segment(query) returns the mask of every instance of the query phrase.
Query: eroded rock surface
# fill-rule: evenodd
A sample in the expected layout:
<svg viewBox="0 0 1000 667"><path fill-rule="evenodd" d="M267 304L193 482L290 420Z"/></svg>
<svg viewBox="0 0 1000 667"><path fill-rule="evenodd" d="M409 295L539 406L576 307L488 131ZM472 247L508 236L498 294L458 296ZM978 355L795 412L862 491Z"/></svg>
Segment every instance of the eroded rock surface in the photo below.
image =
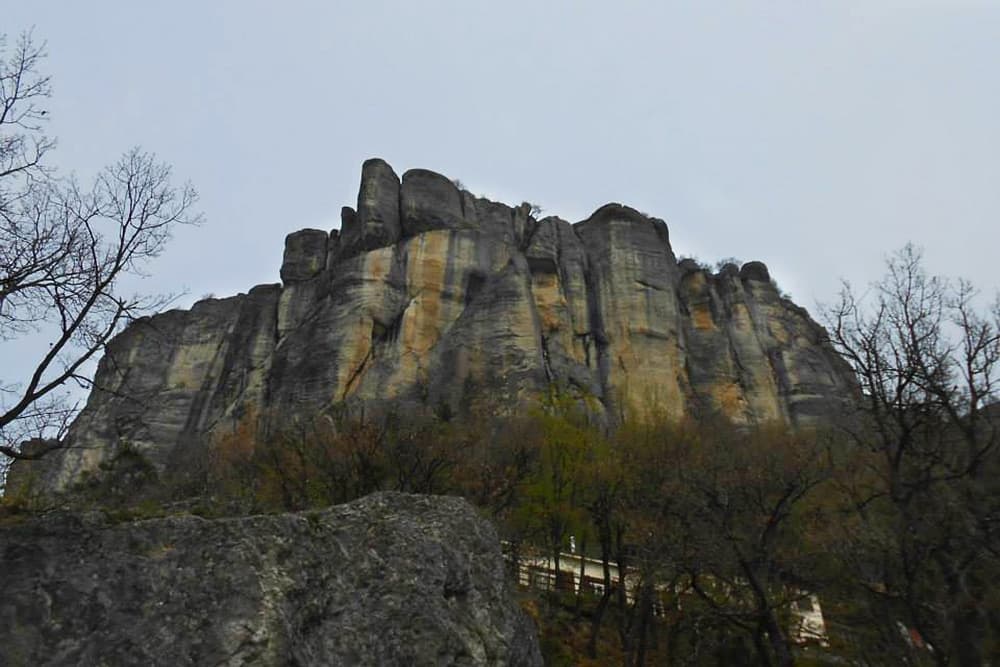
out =
<svg viewBox="0 0 1000 667"><path fill-rule="evenodd" d="M50 514L23 524L0 528L0 591L0 663L9 667L74 665L542 665L535 629L508 592L497 535L465 500L383 493L318 512L218 520L181 516L115 524L97 514Z"/></svg>
<svg viewBox="0 0 1000 667"><path fill-rule="evenodd" d="M344 208L341 231L302 230L287 237L281 285L260 286L246 295L197 303L190 311L173 311L137 322L111 343L97 373L97 387L67 440L70 447L44 463L47 487L62 488L127 444L162 468L202 446L220 429L230 429L248 414L313 415L336 404L380 406L460 414L471 411L514 412L553 387L582 401L610 426L628 417L718 413L740 424L777 420L796 425L827 419L854 390L850 369L824 342L824 332L804 311L779 295L764 264L756 261L711 272L688 260L677 263L664 222L619 204L609 204L575 225L555 217L535 220L528 204L512 207L471 195L442 175L411 169L400 180L389 165L377 158L364 163L357 209Z"/></svg>

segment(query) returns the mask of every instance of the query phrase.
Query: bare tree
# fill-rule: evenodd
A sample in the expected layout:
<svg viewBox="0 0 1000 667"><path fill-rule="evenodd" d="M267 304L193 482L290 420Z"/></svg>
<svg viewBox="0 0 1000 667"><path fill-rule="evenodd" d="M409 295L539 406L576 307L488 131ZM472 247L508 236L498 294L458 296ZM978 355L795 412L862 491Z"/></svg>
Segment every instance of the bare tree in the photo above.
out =
<svg viewBox="0 0 1000 667"><path fill-rule="evenodd" d="M855 444L853 466L843 485L855 526L845 543L860 590L867 594L876 618L891 626L881 635L895 642L900 662L913 661L912 641L903 642L898 623L915 629L934 649L923 654L939 664L978 665L999 646L989 644L997 633L1000 608L995 581L1000 574L1000 499L997 475L1000 470L1000 415L995 404L1000 376L1000 304L979 309L973 286L926 274L920 252L909 245L888 259L886 276L863 299L846 285L839 304L825 313L833 344L854 367L863 391L859 412L850 429Z"/></svg>
<svg viewBox="0 0 1000 667"><path fill-rule="evenodd" d="M52 341L23 377L0 377L0 454L13 458L38 458L57 444L21 452L20 443L30 438L60 438L77 410L64 391L70 382L89 387L86 365L129 320L161 308L170 298L123 293L123 277L142 273L146 262L160 254L177 224L197 223L201 217L191 211L198 196L190 186L174 187L169 166L135 147L100 173L88 188L69 178L61 178L46 161L56 142L43 132L48 113L43 104L51 96L50 79L39 70L46 51L27 33L23 34L8 57L5 38L0 38L0 342L8 343L41 333Z"/></svg>

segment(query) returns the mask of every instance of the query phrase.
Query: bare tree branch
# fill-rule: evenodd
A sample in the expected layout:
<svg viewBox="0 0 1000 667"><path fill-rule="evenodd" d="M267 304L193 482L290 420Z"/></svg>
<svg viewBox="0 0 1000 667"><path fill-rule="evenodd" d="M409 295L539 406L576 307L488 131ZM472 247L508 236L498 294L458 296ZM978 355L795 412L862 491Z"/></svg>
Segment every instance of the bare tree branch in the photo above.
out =
<svg viewBox="0 0 1000 667"><path fill-rule="evenodd" d="M832 344L854 368L864 393L852 433L858 458L865 461L858 478L844 481L845 498L864 528L849 540L858 571L865 573L860 584L886 611L881 617L916 628L934 647L935 659L942 663L981 664L990 626L989 584L1000 574L997 488L999 415L996 388L1000 373L1000 317L977 310L975 289L966 281L952 282L925 272L920 251L908 245L888 259L886 276L871 289L872 301L857 297L847 285L838 304L824 313Z"/></svg>
<svg viewBox="0 0 1000 667"><path fill-rule="evenodd" d="M10 457L29 457L19 452L22 439L61 436L76 410L59 392L71 381L80 381L82 369L104 349L105 344L131 320L158 310L173 297L122 294L120 280L128 274L144 275L145 266L162 252L176 226L201 221L193 211L198 196L190 185L174 186L169 166L135 147L102 171L88 189L72 179L61 179L44 160L56 143L42 132L47 113L42 104L51 94L49 77L39 72L46 48L35 43L29 31L22 36L9 58L1 54L6 41L0 41L0 341L12 341L41 332L53 340L25 378L0 378L0 453ZM35 459L41 455L37 449L30 456Z"/></svg>

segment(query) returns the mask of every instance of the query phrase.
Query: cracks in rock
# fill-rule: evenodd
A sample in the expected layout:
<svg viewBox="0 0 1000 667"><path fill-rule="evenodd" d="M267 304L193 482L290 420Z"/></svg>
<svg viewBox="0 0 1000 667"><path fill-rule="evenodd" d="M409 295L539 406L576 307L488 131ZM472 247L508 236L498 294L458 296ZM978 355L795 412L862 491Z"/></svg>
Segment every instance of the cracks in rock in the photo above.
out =
<svg viewBox="0 0 1000 667"><path fill-rule="evenodd" d="M283 345L289 336L317 318L330 296L329 285L321 285L314 297L315 305L311 308L291 327L286 330L284 335L281 335L279 324L279 317L281 306L281 298L289 288L282 288L281 292L275 302L274 329L274 351ZM312 280L319 280L326 275L322 274ZM299 283L303 285L308 283Z"/></svg>
<svg viewBox="0 0 1000 667"><path fill-rule="evenodd" d="M735 374L735 382L740 391L740 397L745 414L749 421L756 421L757 415L753 411L749 400L750 390L747 368L743 363L739 352L735 344L735 333L732 328L732 320L730 320L729 325L726 330L727 343L730 357L733 363Z"/></svg>
<svg viewBox="0 0 1000 667"><path fill-rule="evenodd" d="M348 398L355 384L363 374L373 357L373 347L370 347L359 365L354 370L346 383L340 399L344 401Z"/></svg>
<svg viewBox="0 0 1000 667"><path fill-rule="evenodd" d="M634 279L634 282L647 288L657 291L664 292L668 291L665 287L659 286L648 282L641 279Z"/></svg>
<svg viewBox="0 0 1000 667"><path fill-rule="evenodd" d="M373 318L371 323L370 344L365 356L351 374L345 386L340 400L346 400L355 388L361 378L384 347L397 341L402 327L403 318L412 303L416 300L416 295L407 301L406 305L395 314L387 324Z"/></svg>
<svg viewBox="0 0 1000 667"><path fill-rule="evenodd" d="M545 372L547 383L552 384L555 380L555 376L552 370L551 364L550 353L548 345L548 337L542 334L541 339L541 343L543 362L543 367Z"/></svg>
<svg viewBox="0 0 1000 667"><path fill-rule="evenodd" d="M401 330L403 318L409 306L412 302L412 298L404 308L399 311L388 323L384 323L376 319L372 320L371 343L371 350L375 350L376 348L396 341Z"/></svg>
<svg viewBox="0 0 1000 667"><path fill-rule="evenodd" d="M591 348L593 335L589 331L581 334L574 334L576 338L580 339L584 349L585 359L585 363L588 368L592 368Z"/></svg>
<svg viewBox="0 0 1000 667"><path fill-rule="evenodd" d="M586 291L589 331L588 336L592 337L595 347L595 353L593 361L597 371L597 377L602 396L610 397L610 365L607 356L608 341L605 333L603 318L600 306L601 301L597 278L594 274L592 257L586 244L582 244L587 261L587 265L584 269L584 283ZM591 360L588 343L587 348L588 366ZM579 236L575 227L572 231Z"/></svg>
<svg viewBox="0 0 1000 667"><path fill-rule="evenodd" d="M522 203L521 205L511 208L511 227L513 234L514 244L521 253L526 252L530 245L539 227L539 223L531 214L531 210L529 205ZM524 223L519 235L518 228L518 215L520 212L524 217Z"/></svg>
<svg viewBox="0 0 1000 667"><path fill-rule="evenodd" d="M270 334L271 344L271 355L277 349L282 340L279 327L281 298L287 288L283 286L279 291L276 299L274 300L270 315L272 322Z"/></svg>

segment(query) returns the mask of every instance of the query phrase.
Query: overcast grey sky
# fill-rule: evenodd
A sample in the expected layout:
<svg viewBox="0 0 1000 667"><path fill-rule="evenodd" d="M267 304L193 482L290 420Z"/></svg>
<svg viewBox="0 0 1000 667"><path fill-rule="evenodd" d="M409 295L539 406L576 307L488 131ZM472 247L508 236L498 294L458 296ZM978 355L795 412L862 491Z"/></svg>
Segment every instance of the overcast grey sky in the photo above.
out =
<svg viewBox="0 0 1000 667"><path fill-rule="evenodd" d="M1000 285L995 262L1000 239L1000 0L914 0L693 2L303 2L199 1L144 2L4 0L2 30L12 37L32 25L37 39L47 41L55 94L50 105L51 133L60 139L53 161L84 178L134 144L155 152L198 188L207 225L179 231L145 287L152 291L188 290L183 306L207 293L226 296L278 278L284 235L302 227L338 227L340 206L355 204L361 161L382 156L400 172L423 166L462 180L467 189L512 203L527 200L574 222L609 200L622 202L667 220L675 252L711 261L728 256L766 261L780 284L807 309L834 298L841 276L861 285L879 274L883 255L909 241L924 247L932 271L968 277L989 293Z"/></svg>

